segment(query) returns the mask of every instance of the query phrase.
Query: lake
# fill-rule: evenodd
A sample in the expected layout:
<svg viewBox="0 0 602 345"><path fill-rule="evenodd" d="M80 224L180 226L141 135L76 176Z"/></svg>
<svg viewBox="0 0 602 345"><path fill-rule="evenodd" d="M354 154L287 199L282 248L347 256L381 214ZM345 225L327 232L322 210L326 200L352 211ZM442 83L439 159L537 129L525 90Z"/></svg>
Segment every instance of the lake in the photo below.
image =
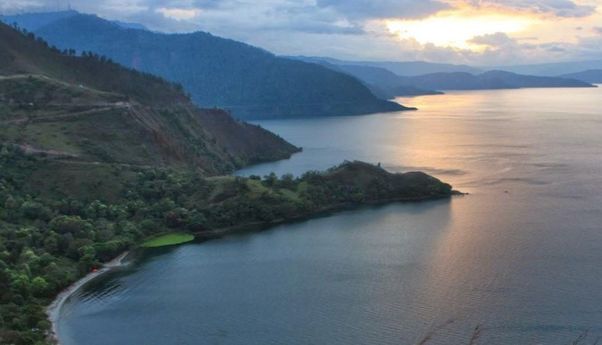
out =
<svg viewBox="0 0 602 345"><path fill-rule="evenodd" d="M584 336L583 344L593 344L602 332L602 89L526 89L490 91L460 92L400 100L405 104L418 107L419 111L348 117L264 121L259 123L305 150L285 161L259 165L242 170L237 174L302 173L357 159L381 164L390 171L421 170L436 176L469 195L448 200L369 207L277 227L258 233L230 236L219 240L148 251L134 264L93 281L66 302L58 327L63 345L158 345L205 344L243 345L372 344L570 344Z"/></svg>

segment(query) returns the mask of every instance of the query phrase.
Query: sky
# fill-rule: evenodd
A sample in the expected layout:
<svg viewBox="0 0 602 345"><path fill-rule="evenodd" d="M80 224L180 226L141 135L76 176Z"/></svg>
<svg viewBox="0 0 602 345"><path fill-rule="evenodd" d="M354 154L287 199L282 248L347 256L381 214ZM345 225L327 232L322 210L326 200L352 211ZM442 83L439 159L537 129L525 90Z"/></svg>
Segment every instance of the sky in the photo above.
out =
<svg viewBox="0 0 602 345"><path fill-rule="evenodd" d="M324 56L352 60L388 60L401 61L418 60L479 65L502 65L602 59L602 0L70 0L0 0L0 12L6 14L72 8L81 12L92 13L108 19L140 23L153 30L167 32L207 31L219 36L235 39L264 48L280 55Z"/></svg>

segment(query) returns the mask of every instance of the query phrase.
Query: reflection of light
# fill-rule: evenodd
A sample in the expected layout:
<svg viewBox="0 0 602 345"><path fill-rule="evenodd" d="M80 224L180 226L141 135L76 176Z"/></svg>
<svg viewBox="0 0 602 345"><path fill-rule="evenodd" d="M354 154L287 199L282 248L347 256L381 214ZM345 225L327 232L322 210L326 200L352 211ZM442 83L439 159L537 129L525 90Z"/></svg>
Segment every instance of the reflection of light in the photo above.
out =
<svg viewBox="0 0 602 345"><path fill-rule="evenodd" d="M438 46L442 46L478 50L480 46L470 43L471 39L477 36L498 33L515 33L523 30L532 22L523 17L495 14L466 17L452 14L447 14L428 18L421 20L392 20L387 22L388 30L392 33L399 35L400 38L409 39L414 39L422 44L434 44Z"/></svg>

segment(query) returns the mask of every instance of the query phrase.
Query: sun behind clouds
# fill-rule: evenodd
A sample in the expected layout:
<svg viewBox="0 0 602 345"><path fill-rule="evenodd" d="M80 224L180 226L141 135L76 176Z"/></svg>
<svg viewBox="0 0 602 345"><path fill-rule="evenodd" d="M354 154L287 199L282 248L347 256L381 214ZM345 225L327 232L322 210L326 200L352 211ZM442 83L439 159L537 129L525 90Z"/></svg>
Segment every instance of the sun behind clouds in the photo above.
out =
<svg viewBox="0 0 602 345"><path fill-rule="evenodd" d="M433 44L437 46L465 49L476 51L482 50L483 46L470 41L475 37L497 33L503 33L507 34L518 33L526 30L538 20L530 17L496 13L482 14L467 14L452 12L447 12L419 20L386 20L387 29L392 33L396 34L402 39L413 39L422 44Z"/></svg>

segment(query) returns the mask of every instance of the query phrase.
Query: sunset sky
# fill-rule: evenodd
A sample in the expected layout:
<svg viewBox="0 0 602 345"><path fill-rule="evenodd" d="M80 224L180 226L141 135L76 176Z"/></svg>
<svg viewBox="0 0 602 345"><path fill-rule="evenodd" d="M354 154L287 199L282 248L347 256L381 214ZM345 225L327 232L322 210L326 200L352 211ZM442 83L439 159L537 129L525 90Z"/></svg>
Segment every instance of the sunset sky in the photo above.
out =
<svg viewBox="0 0 602 345"><path fill-rule="evenodd" d="M345 59L400 60L419 60L490 65L602 59L602 0L379 0L117 0L73 0L69 2L52 0L1 0L0 11L6 14L34 11L65 9L70 4L73 9L107 18L141 23L154 30L169 32L208 31L217 35L244 41L267 49L278 54L295 55L327 56Z"/></svg>

